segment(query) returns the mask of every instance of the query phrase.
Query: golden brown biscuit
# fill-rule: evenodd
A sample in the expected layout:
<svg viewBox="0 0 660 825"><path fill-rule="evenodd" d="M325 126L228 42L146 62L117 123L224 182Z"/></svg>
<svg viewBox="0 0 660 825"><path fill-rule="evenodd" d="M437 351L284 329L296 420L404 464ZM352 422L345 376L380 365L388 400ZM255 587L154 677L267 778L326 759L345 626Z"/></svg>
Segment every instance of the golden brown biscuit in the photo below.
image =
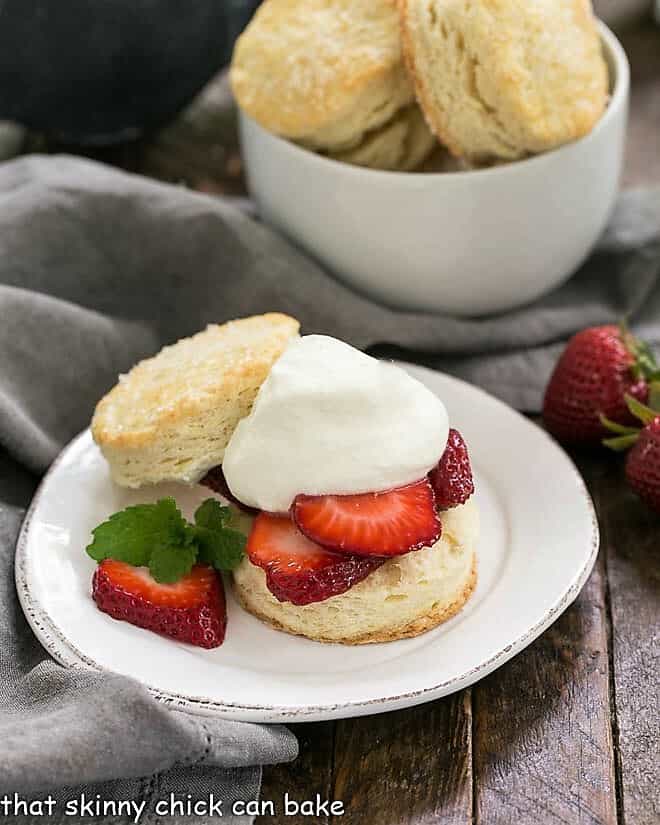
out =
<svg viewBox="0 0 660 825"><path fill-rule="evenodd" d="M359 145L349 150L329 154L334 160L370 168L393 171L412 171L419 167L438 143L435 137L430 131L418 106L414 104L401 110L388 123L376 130L367 134Z"/></svg>
<svg viewBox="0 0 660 825"><path fill-rule="evenodd" d="M497 159L514 159L548 150L588 134L603 113L607 101L608 77L596 24L589 0L479 0L400 0L400 19L405 56L419 102L434 133L455 153L477 163Z"/></svg>
<svg viewBox="0 0 660 825"><path fill-rule="evenodd" d="M230 75L231 84L239 106L268 131L300 142L313 149L340 151L358 146L364 135L388 122L397 111L413 102L414 93L403 63L395 0L265 0L235 46Z"/></svg>
<svg viewBox="0 0 660 825"><path fill-rule="evenodd" d="M476 584L476 562L475 549L479 532L479 515L476 503L471 499L465 504L442 513L443 532L439 541L433 546L390 559L366 578L344 593L321 602L300 606L278 601L267 588L265 572L245 558L233 575L235 593L245 609L279 630L320 641L347 644L359 644L389 641L420 635L456 614L465 604Z"/></svg>
<svg viewBox="0 0 660 825"><path fill-rule="evenodd" d="M156 356L138 363L97 405L91 425L93 437L109 463L113 479L122 486L133 487L165 481L196 482L209 469L221 463L225 448L238 421L249 413L259 388L291 339L298 335L299 323L286 315L271 313L210 326L204 331L164 348Z"/></svg>

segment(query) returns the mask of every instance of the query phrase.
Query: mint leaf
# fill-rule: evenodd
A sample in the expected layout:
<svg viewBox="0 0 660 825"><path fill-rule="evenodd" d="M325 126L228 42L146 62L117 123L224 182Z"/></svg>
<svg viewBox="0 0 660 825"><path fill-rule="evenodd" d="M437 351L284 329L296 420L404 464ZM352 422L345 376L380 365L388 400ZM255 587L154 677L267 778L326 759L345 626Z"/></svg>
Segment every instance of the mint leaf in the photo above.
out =
<svg viewBox="0 0 660 825"><path fill-rule="evenodd" d="M239 564L243 556L246 542L246 538L243 533L229 526L233 521L232 508L222 505L215 499L206 499L195 512L195 533L198 546L200 561L210 564L219 570L232 570Z"/></svg>
<svg viewBox="0 0 660 825"><path fill-rule="evenodd" d="M182 546L161 545L152 549L148 564L149 570L152 576L157 582L168 584L174 583L190 572L197 558L198 552L197 547L193 543Z"/></svg>
<svg viewBox="0 0 660 825"><path fill-rule="evenodd" d="M145 504L129 507L115 514L92 531L93 540L86 549L88 554L97 561L110 558L137 566L145 566L149 564L149 560L154 548L186 544L186 532L187 524L176 505L175 501L172 497L162 499L154 504Z"/></svg>
<svg viewBox="0 0 660 825"><path fill-rule="evenodd" d="M225 528L220 531L216 531L203 527L196 527L196 533L199 550L199 560L213 566L219 570L229 571L237 567L243 557L246 543L246 538L244 534L236 530Z"/></svg>
<svg viewBox="0 0 660 825"><path fill-rule="evenodd" d="M196 526L216 531L221 531L231 518L231 511L230 507L221 505L216 499L208 498L198 508L195 513L194 518Z"/></svg>
<svg viewBox="0 0 660 825"><path fill-rule="evenodd" d="M221 505L216 499L207 499L196 511L194 525L184 519L173 498L164 498L155 503L133 506L115 514L93 530L93 541L87 548L87 553L98 562L110 558L136 566L147 566L153 578L159 583L168 584L174 583L189 574L196 561L212 565L219 570L233 570L242 559L247 538L240 530L234 529L235 519L232 509Z"/></svg>

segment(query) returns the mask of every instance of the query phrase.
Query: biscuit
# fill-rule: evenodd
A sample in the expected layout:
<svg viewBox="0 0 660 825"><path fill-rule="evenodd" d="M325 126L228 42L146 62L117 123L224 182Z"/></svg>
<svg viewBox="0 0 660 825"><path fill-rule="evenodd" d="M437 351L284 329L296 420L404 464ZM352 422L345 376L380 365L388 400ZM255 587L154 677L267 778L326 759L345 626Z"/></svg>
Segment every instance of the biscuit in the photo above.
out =
<svg viewBox="0 0 660 825"><path fill-rule="evenodd" d="M347 644L360 644L390 641L420 635L455 615L464 606L476 584L476 563L475 548L479 532L479 514L475 500L469 500L466 504L441 513L443 528L441 539L432 546L390 559L366 578L344 593L316 603L300 606L278 601L267 588L265 572L245 558L233 574L234 591L243 607L258 618L279 630L319 641Z"/></svg>
<svg viewBox="0 0 660 825"><path fill-rule="evenodd" d="M112 477L120 486L131 487L167 481L196 482L211 468L221 463L226 446L239 420L249 413L259 388L291 339L298 335L299 322L278 312L209 326L204 331L164 348L156 356L139 362L97 405L91 425L92 435L109 463Z"/></svg>
<svg viewBox="0 0 660 825"><path fill-rule="evenodd" d="M438 144L436 138L430 131L418 106L414 104L401 110L388 123L376 130L367 134L359 145L350 150L328 154L334 159L345 163L377 169L393 171L412 171L420 166Z"/></svg>
<svg viewBox="0 0 660 825"><path fill-rule="evenodd" d="M420 104L432 130L454 154L478 163L499 159L512 160L543 152L586 135L602 115L608 96L608 74L594 17L589 0L536 0L532 3L510 0L400 0L399 8L404 54Z"/></svg>
<svg viewBox="0 0 660 825"><path fill-rule="evenodd" d="M349 150L359 145L364 135L388 122L396 112L414 101L414 92L403 63L396 0L265 0L235 46L230 73L230 82L239 106L265 129L316 150L331 151Z"/></svg>

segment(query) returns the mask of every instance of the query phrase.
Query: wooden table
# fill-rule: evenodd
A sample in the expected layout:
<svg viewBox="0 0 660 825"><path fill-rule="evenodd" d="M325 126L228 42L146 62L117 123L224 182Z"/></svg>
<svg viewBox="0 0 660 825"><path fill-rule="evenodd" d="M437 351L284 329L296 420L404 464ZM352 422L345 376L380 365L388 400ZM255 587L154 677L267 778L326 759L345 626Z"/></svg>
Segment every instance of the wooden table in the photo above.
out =
<svg viewBox="0 0 660 825"><path fill-rule="evenodd" d="M574 605L531 646L483 681L457 694L416 708L371 717L294 726L301 744L301 755L295 764L265 769L262 798L279 799L286 788L299 799L320 796L344 800L348 815L335 821L361 825L544 825L548 823L654 825L660 821L658 786L658 654L652 637L658 630L660 521L625 491L618 463L595 456L575 456L595 501L602 533L601 551L594 572Z"/></svg>
<svg viewBox="0 0 660 825"><path fill-rule="evenodd" d="M626 490L616 456L574 455L594 498L602 533L601 551L594 572L574 605L532 645L485 680L453 696L407 710L364 718L293 726L302 750L294 764L265 768L262 799L273 799L279 809L285 790L296 799L336 799L344 801L347 813L330 821L350 825L545 825L555 824L656 825L660 822L658 723L658 650L660 521ZM223 91L214 87L174 126L135 144L94 153L95 157L160 178L185 183L201 190L241 194L241 171L231 124L215 113L214 98ZM633 68L632 112L624 184L660 183L660 30L646 23L622 34ZM263 825L293 825L304 820L282 817L259 819ZM49 146L33 135L28 148L67 148Z"/></svg>

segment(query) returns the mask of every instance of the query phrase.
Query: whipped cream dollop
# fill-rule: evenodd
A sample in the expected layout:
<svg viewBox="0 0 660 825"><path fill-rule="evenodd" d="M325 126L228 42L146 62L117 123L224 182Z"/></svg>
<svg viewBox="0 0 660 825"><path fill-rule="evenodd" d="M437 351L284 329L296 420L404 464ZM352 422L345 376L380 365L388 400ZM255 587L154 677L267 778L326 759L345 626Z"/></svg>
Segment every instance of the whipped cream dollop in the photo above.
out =
<svg viewBox="0 0 660 825"><path fill-rule="evenodd" d="M448 436L448 415L442 402L428 389L398 366L372 358L343 342L328 336L310 335L295 339L278 359L260 389L250 414L239 423L226 449L222 467L231 492L243 503L270 512L287 512L296 495L350 494L386 490L422 479L435 465L444 451Z"/></svg>

